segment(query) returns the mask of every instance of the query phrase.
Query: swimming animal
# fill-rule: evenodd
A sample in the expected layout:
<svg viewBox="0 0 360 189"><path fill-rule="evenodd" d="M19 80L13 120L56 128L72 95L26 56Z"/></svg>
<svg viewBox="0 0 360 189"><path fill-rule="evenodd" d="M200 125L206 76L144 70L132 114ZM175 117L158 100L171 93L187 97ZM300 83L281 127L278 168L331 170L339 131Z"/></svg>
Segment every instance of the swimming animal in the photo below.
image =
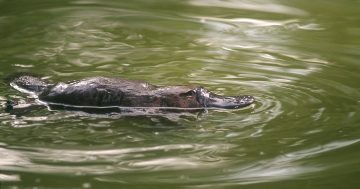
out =
<svg viewBox="0 0 360 189"><path fill-rule="evenodd" d="M39 100L46 103L58 105L82 107L146 107L169 108L201 109L208 108L217 108L234 109L244 107L254 103L254 97L248 95L236 96L224 96L215 94L202 87L176 86L158 86L150 84L146 82L107 77L95 77L87 78L77 81L67 82L51 83L40 77L29 75L20 75L11 79L10 85L19 91L36 95Z"/></svg>

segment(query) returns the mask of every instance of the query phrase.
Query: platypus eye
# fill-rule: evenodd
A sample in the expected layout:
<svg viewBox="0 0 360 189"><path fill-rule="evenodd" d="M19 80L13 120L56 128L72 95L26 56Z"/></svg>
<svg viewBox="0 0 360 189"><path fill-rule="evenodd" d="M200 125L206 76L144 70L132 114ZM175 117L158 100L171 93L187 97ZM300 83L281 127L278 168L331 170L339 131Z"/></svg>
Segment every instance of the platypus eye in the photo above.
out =
<svg viewBox="0 0 360 189"><path fill-rule="evenodd" d="M180 93L180 96L183 97L188 97L196 95L196 94L195 90L191 90L189 91L184 93Z"/></svg>

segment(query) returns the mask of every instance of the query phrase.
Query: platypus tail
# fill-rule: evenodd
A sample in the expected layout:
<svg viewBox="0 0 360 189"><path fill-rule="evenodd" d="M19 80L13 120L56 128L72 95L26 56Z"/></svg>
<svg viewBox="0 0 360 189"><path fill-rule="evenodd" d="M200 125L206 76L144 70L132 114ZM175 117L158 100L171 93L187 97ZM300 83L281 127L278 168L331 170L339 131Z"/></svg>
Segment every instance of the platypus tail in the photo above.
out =
<svg viewBox="0 0 360 189"><path fill-rule="evenodd" d="M17 73L9 75L5 79L5 81L11 85L13 87L21 92L29 93L33 93L37 94L41 93L50 85L47 81L43 79L39 76L35 74L27 73Z"/></svg>

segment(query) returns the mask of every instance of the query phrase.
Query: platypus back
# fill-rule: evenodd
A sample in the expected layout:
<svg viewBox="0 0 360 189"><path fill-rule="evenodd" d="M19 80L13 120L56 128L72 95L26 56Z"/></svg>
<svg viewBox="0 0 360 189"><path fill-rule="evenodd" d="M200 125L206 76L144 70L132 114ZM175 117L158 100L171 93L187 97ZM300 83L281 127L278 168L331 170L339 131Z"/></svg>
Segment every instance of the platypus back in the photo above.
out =
<svg viewBox="0 0 360 189"><path fill-rule="evenodd" d="M14 88L23 92L30 93L34 93L38 94L43 92L50 84L39 76L33 75L34 74L22 73L17 73L7 77L5 80Z"/></svg>

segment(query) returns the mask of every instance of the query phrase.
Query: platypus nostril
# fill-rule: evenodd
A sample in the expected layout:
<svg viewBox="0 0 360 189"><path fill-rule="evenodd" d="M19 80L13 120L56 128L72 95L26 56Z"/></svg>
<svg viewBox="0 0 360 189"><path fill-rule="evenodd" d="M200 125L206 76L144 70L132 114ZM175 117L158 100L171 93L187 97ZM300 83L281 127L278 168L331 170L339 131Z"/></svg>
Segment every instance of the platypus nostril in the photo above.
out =
<svg viewBox="0 0 360 189"><path fill-rule="evenodd" d="M248 105L252 104L255 100L254 97L247 95L243 95L245 96L240 96L237 98L241 100L238 101L243 105L245 106Z"/></svg>
<svg viewBox="0 0 360 189"><path fill-rule="evenodd" d="M255 99L253 96L246 95L245 94L244 99L247 103L252 103L256 100Z"/></svg>

